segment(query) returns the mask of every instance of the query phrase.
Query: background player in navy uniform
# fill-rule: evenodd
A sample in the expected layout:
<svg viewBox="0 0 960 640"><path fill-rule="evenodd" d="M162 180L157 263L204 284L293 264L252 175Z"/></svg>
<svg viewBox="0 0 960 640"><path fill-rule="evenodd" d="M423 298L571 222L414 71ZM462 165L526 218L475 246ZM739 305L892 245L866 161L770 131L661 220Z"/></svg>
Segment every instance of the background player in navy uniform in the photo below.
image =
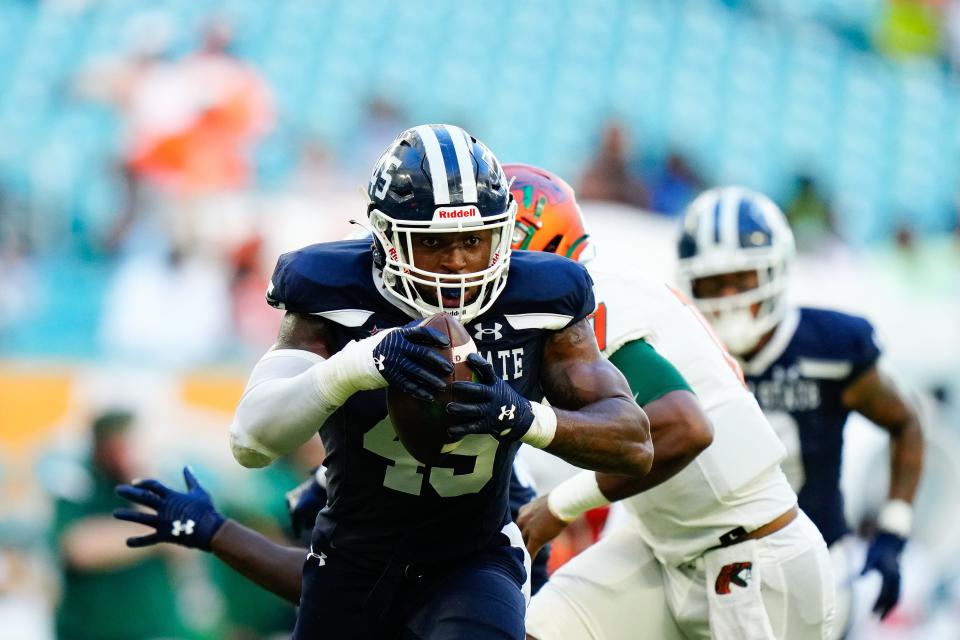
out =
<svg viewBox="0 0 960 640"><path fill-rule="evenodd" d="M741 359L746 379L764 411L788 447L788 456L782 467L799 495L799 504L819 528L839 564L844 563L842 539L848 532L840 486L840 471L844 425L851 410L859 413L890 433L891 443L889 498L878 517L877 532L869 548L864 572L877 569L882 577L882 588L873 610L884 618L898 601L900 585L899 559L911 527L912 503L920 478L923 453L922 429L917 414L887 375L876 364L881 353L868 320L832 310L790 307L786 300L787 278L794 251L793 235L781 211L766 197L743 188L729 187L708 190L687 208L679 244L678 279L732 353ZM836 566L838 581L838 617L843 618L843 586L849 613L850 571Z"/></svg>
<svg viewBox="0 0 960 640"><path fill-rule="evenodd" d="M230 429L234 456L247 467L263 466L320 431L327 453L329 503L319 516L305 568L296 637L478 637L523 637L522 544L506 508L511 463L521 441L543 448L579 466L628 475L646 474L652 461L648 424L621 375L602 359L585 318L595 307L588 274L577 264L550 254L509 252L515 208L500 166L489 150L457 126L427 125L405 131L384 153L371 176L368 215L375 241L346 241L315 245L280 257L267 297L273 306L287 310L276 345L255 367ZM456 423L448 432L463 442L437 466L424 466L412 458L397 440L386 413L384 388L390 385L428 402L440 388L451 366L429 347L445 344L443 336L410 322L440 311L451 313L467 326L480 352L469 357L479 382L455 383L459 400L445 407ZM554 409L538 402L545 394Z"/></svg>

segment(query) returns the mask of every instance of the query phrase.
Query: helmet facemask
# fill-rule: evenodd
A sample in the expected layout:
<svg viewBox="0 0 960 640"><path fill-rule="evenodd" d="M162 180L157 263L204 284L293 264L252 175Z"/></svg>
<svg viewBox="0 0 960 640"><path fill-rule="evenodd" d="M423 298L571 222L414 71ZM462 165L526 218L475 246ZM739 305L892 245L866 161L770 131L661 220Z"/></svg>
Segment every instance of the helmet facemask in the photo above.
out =
<svg viewBox="0 0 960 640"><path fill-rule="evenodd" d="M686 209L678 247L677 281L712 325L729 351L739 356L748 356L757 349L764 337L780 323L787 313L786 291L788 283L788 271L794 255L793 235L783 213L775 203L762 194L742 187L731 186L711 188L699 195ZM726 275L715 290L700 280ZM756 274L754 281L746 281L735 274Z"/></svg>
<svg viewBox="0 0 960 640"><path fill-rule="evenodd" d="M388 293L414 309L424 317L443 312L455 316L462 323L466 323L488 310L506 286L516 209L516 205L511 197L506 211L496 215L481 217L475 205L464 205L438 208L433 220L421 221L396 219L373 207L369 214L372 232L382 253L382 276ZM479 271L460 274L449 274L430 271L416 266L413 249L413 237L418 234L443 234L492 230L488 266ZM444 306L444 292L449 294L446 299L460 299L457 306ZM435 302L424 296L417 286L435 293ZM452 213L453 217L443 220L442 215ZM468 300L469 293L476 288L476 294ZM467 215L458 217L464 211Z"/></svg>
<svg viewBox="0 0 960 640"><path fill-rule="evenodd" d="M687 292L698 308L710 322L713 329L732 354L739 355L748 354L755 349L765 335L780 323L787 311L786 295L788 268L788 261L780 256L774 256L765 251L765 256L743 256L736 267L719 270L702 270L681 266L680 279L686 286ZM757 286L735 294L707 297L696 297L696 281L702 278L745 271L756 272Z"/></svg>

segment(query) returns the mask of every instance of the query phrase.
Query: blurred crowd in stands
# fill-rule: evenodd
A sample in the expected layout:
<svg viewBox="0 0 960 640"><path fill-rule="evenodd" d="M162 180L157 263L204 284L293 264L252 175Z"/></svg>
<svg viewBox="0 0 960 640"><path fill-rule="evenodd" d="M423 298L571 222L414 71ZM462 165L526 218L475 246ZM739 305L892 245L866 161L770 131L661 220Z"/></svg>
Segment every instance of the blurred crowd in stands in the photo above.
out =
<svg viewBox="0 0 960 640"><path fill-rule="evenodd" d="M42 193L28 203L0 191L0 348L19 355L98 357L102 355L181 366L256 353L271 341L277 320L260 301L277 254L306 242L340 238L352 231L348 219L363 216L362 190L370 164L386 140L412 121L389 97L370 92L365 113L354 119L349 145L333 145L286 122L266 73L237 54L230 19L213 14L196 32L194 49L172 53L170 45L176 25L160 10L143 12L129 22L126 46L86 62L63 82L62 100L104 105L113 113L121 140L110 164L99 169L121 187L106 220L74 219L67 228L44 231L64 215L44 209ZM895 59L924 56L953 64L960 52L960 0L896 0L842 3L847 13L826 2L788 2L780 0L727 0L723 3L750 16L771 20L818 19L853 44ZM718 175L682 149L646 144L641 135L620 120L596 123L596 152L582 159L569 176L583 199L620 202L665 216L676 216L697 192L707 187ZM831 191L824 166L797 166L793 184L775 195L793 223L801 250L817 250L847 241L840 221L851 217ZM297 133L295 163L266 189L256 155L266 140ZM929 239L917 234L909 215L903 213L885 242L908 252ZM960 219L954 211L954 238L960 237ZM66 313L74 319L69 328L59 320ZM58 3L90 8L97 2Z"/></svg>

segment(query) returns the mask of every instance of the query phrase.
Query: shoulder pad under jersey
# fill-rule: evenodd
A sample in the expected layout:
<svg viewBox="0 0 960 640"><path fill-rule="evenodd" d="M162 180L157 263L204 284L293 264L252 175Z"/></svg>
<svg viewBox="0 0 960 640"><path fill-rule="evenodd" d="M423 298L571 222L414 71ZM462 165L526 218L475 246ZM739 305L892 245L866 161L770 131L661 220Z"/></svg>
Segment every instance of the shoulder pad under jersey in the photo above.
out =
<svg viewBox="0 0 960 640"><path fill-rule="evenodd" d="M361 313L364 320L372 312L387 305L383 297L377 290L373 278L373 258L369 239L360 239L315 244L280 256L267 291L267 302L273 307L299 313L328 316L337 315L329 319L348 326L362 323L363 319L355 324L346 316L355 311Z"/></svg>
<svg viewBox="0 0 960 640"><path fill-rule="evenodd" d="M561 330L587 317L594 311L595 303L592 278L583 266L567 258L544 252L513 251L506 288L488 313L504 314L517 329L534 327L555 330Z"/></svg>
<svg viewBox="0 0 960 640"><path fill-rule="evenodd" d="M608 266L590 268L595 284L598 305L594 320L599 345L606 355L610 355L627 343L639 339L655 338L657 322L663 322L664 315L673 312L689 313L676 291L664 283L649 280L636 269L613 269Z"/></svg>
<svg viewBox="0 0 960 640"><path fill-rule="evenodd" d="M800 308L800 323L797 330L799 341L802 346L802 357L814 361L818 360L836 365L837 376L842 370L844 379L853 379L875 364L881 353L872 324L864 318L834 310L809 308Z"/></svg>

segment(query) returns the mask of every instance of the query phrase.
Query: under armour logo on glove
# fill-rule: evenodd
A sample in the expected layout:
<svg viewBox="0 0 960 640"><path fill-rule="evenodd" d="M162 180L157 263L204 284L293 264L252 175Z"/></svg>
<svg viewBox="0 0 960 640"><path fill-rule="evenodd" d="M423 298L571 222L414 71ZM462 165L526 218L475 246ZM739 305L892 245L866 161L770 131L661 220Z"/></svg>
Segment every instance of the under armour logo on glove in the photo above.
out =
<svg viewBox="0 0 960 640"><path fill-rule="evenodd" d="M183 471L187 492L178 492L153 479L141 480L132 485L121 484L115 491L121 497L153 510L155 513L132 509L117 509L113 514L115 518L151 527L154 531L146 535L128 538L126 544L130 547L144 547L163 542L172 542L186 547L210 550L211 540L226 520L215 508L209 495L198 482L189 468L185 467Z"/></svg>
<svg viewBox="0 0 960 640"><path fill-rule="evenodd" d="M715 592L719 595L725 595L731 593L731 583L743 588L747 587L752 575L752 562L737 562L723 566L718 575L715 584Z"/></svg>
<svg viewBox="0 0 960 640"><path fill-rule="evenodd" d="M453 396L457 401L447 404L446 410L456 423L448 428L448 434L455 439L470 434L489 434L500 439L513 441L518 440L529 430L534 421L534 416L530 401L523 397L496 374L491 364L476 352L467 356L467 364L476 372L478 382L457 381L453 383Z"/></svg>
<svg viewBox="0 0 960 640"><path fill-rule="evenodd" d="M405 393L425 402L431 402L435 394L445 389L447 385L445 378L453 372L453 365L435 349L449 346L449 339L433 328L415 325L388 331L382 339L372 350L373 361L380 376L391 386L399 389Z"/></svg>
<svg viewBox="0 0 960 640"><path fill-rule="evenodd" d="M193 535L195 523L191 518L184 523L180 520L176 520L173 522L172 531L172 536L180 536L182 532L184 535Z"/></svg>

